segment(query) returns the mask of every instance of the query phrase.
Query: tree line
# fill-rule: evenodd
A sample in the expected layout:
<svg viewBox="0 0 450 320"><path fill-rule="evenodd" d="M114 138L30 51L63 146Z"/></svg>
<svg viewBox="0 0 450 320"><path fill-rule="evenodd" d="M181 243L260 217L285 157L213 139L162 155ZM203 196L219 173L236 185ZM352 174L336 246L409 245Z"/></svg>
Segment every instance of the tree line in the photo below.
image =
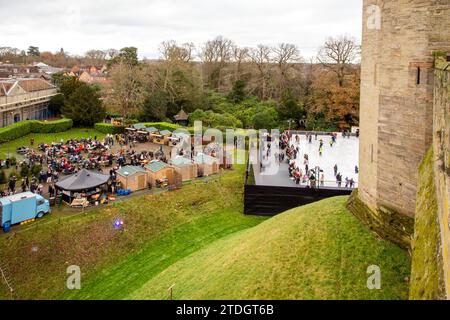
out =
<svg viewBox="0 0 450 320"><path fill-rule="evenodd" d="M192 43L179 44L174 41L162 42L159 48L160 59L138 59L138 48L130 47L119 50L89 50L80 60L80 64L100 66L104 64L108 66L109 84L98 89L105 109L137 121L170 121L182 109L191 114L191 119L199 119L213 126L271 127L289 125L296 128L304 124L310 129L334 129L338 126L350 126L358 123L359 105L359 84L360 70L358 62L359 46L354 39L344 36L327 39L319 49L315 58L306 60L296 45L286 43L270 46L262 44L252 48L239 47L229 39L220 36L197 47ZM64 54L60 52L54 56Z"/></svg>

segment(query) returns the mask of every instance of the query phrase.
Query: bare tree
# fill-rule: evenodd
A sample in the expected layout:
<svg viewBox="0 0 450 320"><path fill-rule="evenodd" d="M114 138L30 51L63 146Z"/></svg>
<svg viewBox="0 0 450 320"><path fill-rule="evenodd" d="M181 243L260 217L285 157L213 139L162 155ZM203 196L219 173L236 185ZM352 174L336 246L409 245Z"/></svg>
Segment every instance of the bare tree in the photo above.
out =
<svg viewBox="0 0 450 320"><path fill-rule="evenodd" d="M317 59L322 65L331 70L337 75L339 86L343 87L345 78L346 70L349 64L353 63L359 53L360 46L357 44L355 39L347 36L340 36L335 38L331 37L326 40L324 45L320 49L318 54Z"/></svg>
<svg viewBox="0 0 450 320"><path fill-rule="evenodd" d="M241 48L237 46L234 46L232 50L233 50L233 61L235 65L234 77L234 81L240 80L242 75L242 67L249 57L249 48Z"/></svg>
<svg viewBox="0 0 450 320"><path fill-rule="evenodd" d="M270 65L272 61L271 55L273 49L268 46L259 44L256 48L252 48L248 53L251 60L256 67L258 71L259 75L259 80L261 84L261 94L260 98L264 100L268 98L268 83L270 72Z"/></svg>
<svg viewBox="0 0 450 320"><path fill-rule="evenodd" d="M206 74L208 85L219 90L222 82L222 74L223 70L232 57L233 49L234 45L232 41L225 38L221 36L217 36L214 40L207 41L203 47L200 56L204 64L204 70Z"/></svg>
<svg viewBox="0 0 450 320"><path fill-rule="evenodd" d="M112 59L116 58L119 54L119 50L113 48L111 49L106 50L107 57L108 59Z"/></svg>
<svg viewBox="0 0 450 320"><path fill-rule="evenodd" d="M19 55L20 54L20 50L16 48L8 47L0 47L0 59L6 61L12 60L16 59Z"/></svg>
<svg viewBox="0 0 450 320"><path fill-rule="evenodd" d="M162 63L163 71L163 83L162 88L164 91L168 91L171 84L171 78L175 70L186 69L186 65L190 63L193 58L195 47L193 43L186 43L179 45L173 40L165 41L161 43L159 50L163 59Z"/></svg>
<svg viewBox="0 0 450 320"><path fill-rule="evenodd" d="M273 62L277 65L278 73L279 73L278 78L278 83L279 97L282 96L287 84L287 74L290 67L293 63L297 63L301 61L300 50L293 44L282 43L273 49L274 55Z"/></svg>
<svg viewBox="0 0 450 320"><path fill-rule="evenodd" d="M111 71L111 77L110 75L111 82L106 101L108 106L115 111L119 112L124 117L135 114L139 111L143 104L147 95L146 88L146 75L142 69L138 66L134 66L124 63L119 63L114 65Z"/></svg>
<svg viewBox="0 0 450 320"><path fill-rule="evenodd" d="M107 52L102 50L90 50L84 54L88 64L97 66L98 65L103 64L105 61L107 56Z"/></svg>
<svg viewBox="0 0 450 320"><path fill-rule="evenodd" d="M182 62L189 62L193 59L193 55L195 48L194 43L185 43L180 46L173 40L169 41L165 41L161 43L159 50L161 54L163 59L167 61L177 62L181 61Z"/></svg>

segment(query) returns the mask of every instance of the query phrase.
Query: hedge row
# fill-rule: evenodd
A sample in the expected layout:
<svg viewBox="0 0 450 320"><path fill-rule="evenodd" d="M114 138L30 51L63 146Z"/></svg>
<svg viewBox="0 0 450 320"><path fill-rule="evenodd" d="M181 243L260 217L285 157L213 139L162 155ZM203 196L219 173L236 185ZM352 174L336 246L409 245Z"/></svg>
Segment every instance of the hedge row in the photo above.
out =
<svg viewBox="0 0 450 320"><path fill-rule="evenodd" d="M103 123L98 123L94 125L95 130L105 134L119 134L124 132L124 127L120 126L116 126L111 124Z"/></svg>
<svg viewBox="0 0 450 320"><path fill-rule="evenodd" d="M50 121L46 122L40 121L32 121L31 124L31 133L57 133L64 132L70 130L73 126L73 121L70 119L60 119L62 120Z"/></svg>
<svg viewBox="0 0 450 320"><path fill-rule="evenodd" d="M70 119L60 119L62 120L50 121L46 122L34 120L22 121L0 129L0 143L8 142L22 137L28 134L33 133L57 133L67 131L73 127L73 121Z"/></svg>
<svg viewBox="0 0 450 320"><path fill-rule="evenodd" d="M180 125L164 122L151 122L147 123L138 123L148 127L154 127L160 131L166 130L173 131L182 128Z"/></svg>

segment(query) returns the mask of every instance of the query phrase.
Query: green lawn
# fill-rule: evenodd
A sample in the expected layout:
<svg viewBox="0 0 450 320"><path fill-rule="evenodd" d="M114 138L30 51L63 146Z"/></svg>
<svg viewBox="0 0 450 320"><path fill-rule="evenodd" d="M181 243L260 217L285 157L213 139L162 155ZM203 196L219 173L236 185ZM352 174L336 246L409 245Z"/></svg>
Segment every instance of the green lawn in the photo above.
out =
<svg viewBox="0 0 450 320"><path fill-rule="evenodd" d="M264 218L242 215L243 167L239 166L233 171L228 171L222 176L209 182L198 181L191 185L184 186L182 190L151 196L143 196L83 215L64 219L60 224L57 220L17 234L12 233L0 237L0 261L6 261L15 285L18 298L26 299L91 298L101 299L112 298L123 298L146 283L154 276L177 261L223 237L263 222ZM65 288L67 275L66 270L69 265L77 265L81 267L82 275L82 291L70 292ZM125 229L121 231L113 229L113 223L118 217L125 221ZM4 286L0 285L0 298L8 298Z"/></svg>
<svg viewBox="0 0 450 320"><path fill-rule="evenodd" d="M137 290L158 274L181 259L230 234L252 227L261 222L263 218L246 217L233 210L219 210L208 215L203 216L178 227L161 237L150 242L140 250L121 262L85 280L81 290L69 292L62 298L71 299L123 299Z"/></svg>
<svg viewBox="0 0 450 320"><path fill-rule="evenodd" d="M220 240L171 266L152 279L143 287L129 295L127 299L168 299L167 288L175 284L174 299L343 299L408 299L408 286L404 278L410 275L410 262L406 253L394 245L377 239L355 218L345 208L346 197L338 197L296 209L267 221L258 226ZM372 291L367 289L367 269L371 264L381 267L382 289Z"/></svg>
<svg viewBox="0 0 450 320"><path fill-rule="evenodd" d="M30 139L34 138L36 148L39 143L45 143L49 144L53 142L60 142L61 139L67 140L70 139L74 139L87 138L96 136L100 139L104 138L105 134L99 132L93 129L74 128L65 132L60 133L40 134L30 134L23 137L4 144L0 144L0 159L6 159L8 155L17 157L18 158L23 158L16 153L16 149L21 146L30 147Z"/></svg>
<svg viewBox="0 0 450 320"><path fill-rule="evenodd" d="M81 215L50 219L29 229L0 236L0 260L8 266L18 299L168 299L167 289L175 283L174 299L407 299L408 285L404 280L410 273L410 262L406 253L392 244L379 240L345 209L346 197L335 198L293 210L271 219L242 215L244 167L239 166L209 181L197 181L177 191L155 195L137 196L126 201ZM366 287L367 276L366 271L369 265L379 265L382 272L382 291L369 291ZM70 264L80 266L82 272L81 291L70 291L66 288L67 268ZM73 130L58 137L64 139L94 135L94 131ZM124 230L115 230L112 223L119 218L125 221ZM0 299L10 298L4 285L0 283ZM41 135L45 143L55 140L46 135Z"/></svg>

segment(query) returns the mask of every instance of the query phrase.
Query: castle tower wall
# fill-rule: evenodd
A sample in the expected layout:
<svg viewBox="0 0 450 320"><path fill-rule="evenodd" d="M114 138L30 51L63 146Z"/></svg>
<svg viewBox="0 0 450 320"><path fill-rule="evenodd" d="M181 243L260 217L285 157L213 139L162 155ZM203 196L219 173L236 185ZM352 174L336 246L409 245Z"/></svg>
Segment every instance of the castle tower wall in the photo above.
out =
<svg viewBox="0 0 450 320"><path fill-rule="evenodd" d="M419 165L427 149L431 146L433 134L433 111L434 51L450 51L450 0L364 0L364 11L362 44L361 103L361 113L360 120L361 130L359 196L373 211L385 207L407 216L414 217Z"/></svg>

